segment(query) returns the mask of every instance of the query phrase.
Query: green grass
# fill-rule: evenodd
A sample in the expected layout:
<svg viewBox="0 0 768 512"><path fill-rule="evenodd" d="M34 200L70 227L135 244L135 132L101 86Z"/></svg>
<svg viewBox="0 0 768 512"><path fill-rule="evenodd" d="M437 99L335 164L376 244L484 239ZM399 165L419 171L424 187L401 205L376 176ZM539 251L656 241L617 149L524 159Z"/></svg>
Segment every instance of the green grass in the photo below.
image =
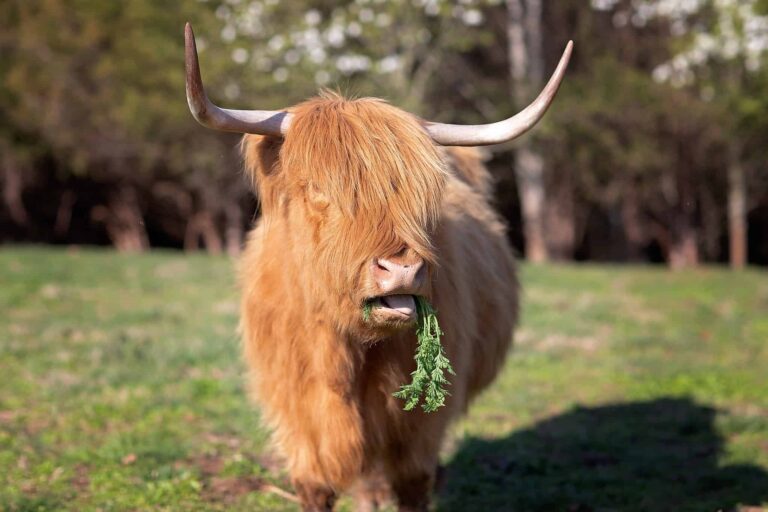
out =
<svg viewBox="0 0 768 512"><path fill-rule="evenodd" d="M735 274L713 269L676 273L645 267L523 267L523 317L515 348L502 375L455 428L443 455L446 479L432 506L437 510L623 510L733 510L741 505L768 505L768 273L753 270ZM0 250L0 510L296 510L292 503L259 489L264 482L287 487L285 476L268 447L268 435L245 396L236 327L238 302L231 260L158 252L136 257L95 250L72 251L30 248Z"/></svg>

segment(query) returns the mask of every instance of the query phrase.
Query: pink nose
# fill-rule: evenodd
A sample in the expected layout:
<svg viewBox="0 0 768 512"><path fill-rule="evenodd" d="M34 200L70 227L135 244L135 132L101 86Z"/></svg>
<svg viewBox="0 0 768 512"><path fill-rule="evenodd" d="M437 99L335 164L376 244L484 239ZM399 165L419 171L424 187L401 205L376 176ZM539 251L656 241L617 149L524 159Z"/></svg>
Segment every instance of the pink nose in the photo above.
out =
<svg viewBox="0 0 768 512"><path fill-rule="evenodd" d="M423 259L412 251L407 250L387 258L375 258L373 264L373 272L375 281L382 295L401 294L421 295L426 279L426 269Z"/></svg>

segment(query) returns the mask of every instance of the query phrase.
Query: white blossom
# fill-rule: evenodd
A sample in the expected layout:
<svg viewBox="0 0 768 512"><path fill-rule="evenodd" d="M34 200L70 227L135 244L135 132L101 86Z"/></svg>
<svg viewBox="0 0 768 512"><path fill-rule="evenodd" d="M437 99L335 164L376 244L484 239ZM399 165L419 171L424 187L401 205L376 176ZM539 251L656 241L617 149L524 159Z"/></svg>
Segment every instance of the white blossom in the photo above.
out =
<svg viewBox="0 0 768 512"><path fill-rule="evenodd" d="M247 60L249 55L248 51L244 48L239 47L232 50L232 59L235 63L240 64L244 64Z"/></svg>
<svg viewBox="0 0 768 512"><path fill-rule="evenodd" d="M314 47L309 50L309 57L312 62L316 64L320 64L324 62L327 58L327 52L321 47Z"/></svg>
<svg viewBox="0 0 768 512"><path fill-rule="evenodd" d="M618 2L618 0L591 0L591 5L594 9L604 11L608 11L612 9Z"/></svg>
<svg viewBox="0 0 768 512"><path fill-rule="evenodd" d="M330 80L330 75L327 71L323 70L320 70L315 73L315 81L319 86L323 86L327 84Z"/></svg>
<svg viewBox="0 0 768 512"><path fill-rule="evenodd" d="M391 16L387 13L381 13L376 16L375 23L378 27L386 27L390 25L392 21L392 20Z"/></svg>
<svg viewBox="0 0 768 512"><path fill-rule="evenodd" d="M347 27L347 32L350 36L357 37L361 35L362 33L362 27L359 23L355 22L351 22Z"/></svg>
<svg viewBox="0 0 768 512"><path fill-rule="evenodd" d="M350 74L361 71L364 71L370 68L370 58L364 55L354 54L346 54L337 58L336 63L336 68L344 74Z"/></svg>
<svg viewBox="0 0 768 512"><path fill-rule="evenodd" d="M290 65L294 65L298 63L301 57L299 51L292 49L285 52L284 57L285 62Z"/></svg>
<svg viewBox="0 0 768 512"><path fill-rule="evenodd" d="M237 35L237 32L234 26L230 25L226 25L221 32L221 39L226 42L233 42Z"/></svg>
<svg viewBox="0 0 768 512"><path fill-rule="evenodd" d="M743 59L747 71L757 71L765 59L765 55L768 50L768 16L758 14L756 8L756 0L714 0L718 31L714 33L698 31L693 33L693 40L688 48L654 70L653 77L657 81L670 83L676 86L688 85L694 78L694 69L706 65L709 60L715 58L727 60ZM659 0L655 2L644 0L646 16L665 16L673 20L672 28L674 34L680 35L691 29L685 20L703 7L703 0Z"/></svg>
<svg viewBox="0 0 768 512"><path fill-rule="evenodd" d="M224 93L225 97L229 100L233 100L237 99L240 95L240 88L238 84L234 83L228 83L224 88Z"/></svg>
<svg viewBox="0 0 768 512"><path fill-rule="evenodd" d="M366 23L371 23L374 19L374 11L369 8L362 8L358 14L358 18L361 22Z"/></svg>
<svg viewBox="0 0 768 512"><path fill-rule="evenodd" d="M382 73L390 73L398 69L401 65L401 60L400 56L396 55L389 55L380 60L377 65L378 70Z"/></svg>
<svg viewBox="0 0 768 512"><path fill-rule="evenodd" d="M224 5L220 5L216 8L215 13L216 17L223 20L228 20L230 17L232 13L231 9L228 6Z"/></svg>
<svg viewBox="0 0 768 512"><path fill-rule="evenodd" d="M464 11L461 17L463 22L467 25L474 26L480 25L483 21L483 15L481 11L477 9L469 9Z"/></svg>
<svg viewBox="0 0 768 512"><path fill-rule="evenodd" d="M280 51L284 47L285 43L285 39L282 35L278 34L272 37L268 42L269 48L274 51Z"/></svg>
<svg viewBox="0 0 768 512"><path fill-rule="evenodd" d="M289 73L287 69L283 67L278 67L280 68L275 69L273 73L273 79L278 82L284 82L288 79Z"/></svg>
<svg viewBox="0 0 768 512"><path fill-rule="evenodd" d="M321 22L322 18L321 13L315 9L311 9L306 12L304 16L304 20L308 25L313 26L317 25Z"/></svg>
<svg viewBox="0 0 768 512"><path fill-rule="evenodd" d="M343 28L340 25L334 24L325 32L324 36L326 40L331 46L335 47L339 47L343 45L346 39Z"/></svg>

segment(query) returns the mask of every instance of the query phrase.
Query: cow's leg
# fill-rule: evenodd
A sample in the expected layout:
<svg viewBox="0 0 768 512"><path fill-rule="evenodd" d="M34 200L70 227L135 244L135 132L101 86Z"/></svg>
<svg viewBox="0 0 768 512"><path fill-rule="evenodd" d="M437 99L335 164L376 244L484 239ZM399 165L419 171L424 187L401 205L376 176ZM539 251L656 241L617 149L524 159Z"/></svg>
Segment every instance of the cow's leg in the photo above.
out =
<svg viewBox="0 0 768 512"><path fill-rule="evenodd" d="M397 500L399 512L427 512L431 491L434 481L434 475L428 471L418 471L411 473L394 475L391 485Z"/></svg>
<svg viewBox="0 0 768 512"><path fill-rule="evenodd" d="M292 479L293 486L301 502L301 507L304 512L332 512L336 499L336 495L333 489L325 485L308 480L296 479Z"/></svg>
<svg viewBox="0 0 768 512"><path fill-rule="evenodd" d="M358 481L354 488L353 492L355 508L355 512L376 512L382 506L391 500L391 494L387 480L383 472L377 471L372 471L367 474Z"/></svg>
<svg viewBox="0 0 768 512"><path fill-rule="evenodd" d="M402 429L408 434L396 439L390 439L384 457L384 467L400 512L419 512L427 510L437 471L439 449L447 421L446 412L439 412L432 415L416 413L406 413L412 416L404 416L410 424L408 429Z"/></svg>
<svg viewBox="0 0 768 512"><path fill-rule="evenodd" d="M285 415L284 430L276 429L277 443L284 451L293 485L305 511L332 511L336 498L336 491L346 490L360 475L363 465L363 441L361 423L355 404L347 397L322 383L303 388L304 393L287 409L293 412L293 416ZM337 370L328 370L329 374L335 375Z"/></svg>

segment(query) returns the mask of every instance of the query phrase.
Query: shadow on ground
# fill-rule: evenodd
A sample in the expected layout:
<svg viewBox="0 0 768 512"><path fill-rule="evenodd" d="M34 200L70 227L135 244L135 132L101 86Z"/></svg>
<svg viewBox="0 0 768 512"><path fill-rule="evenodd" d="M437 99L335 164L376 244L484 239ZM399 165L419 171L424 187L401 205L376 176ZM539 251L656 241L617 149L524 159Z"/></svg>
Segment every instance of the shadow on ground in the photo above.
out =
<svg viewBox="0 0 768 512"><path fill-rule="evenodd" d="M686 399L661 399L652 401L621 404L592 408L579 408L535 424L532 428L514 433L505 438L493 440L470 438L463 443L446 469L445 484L437 497L437 510L442 512L476 510L561 511L644 511L683 510L700 511L733 510L738 504L755 505L768 501L768 473L756 466L718 464L725 443L714 427L715 410Z"/></svg>

